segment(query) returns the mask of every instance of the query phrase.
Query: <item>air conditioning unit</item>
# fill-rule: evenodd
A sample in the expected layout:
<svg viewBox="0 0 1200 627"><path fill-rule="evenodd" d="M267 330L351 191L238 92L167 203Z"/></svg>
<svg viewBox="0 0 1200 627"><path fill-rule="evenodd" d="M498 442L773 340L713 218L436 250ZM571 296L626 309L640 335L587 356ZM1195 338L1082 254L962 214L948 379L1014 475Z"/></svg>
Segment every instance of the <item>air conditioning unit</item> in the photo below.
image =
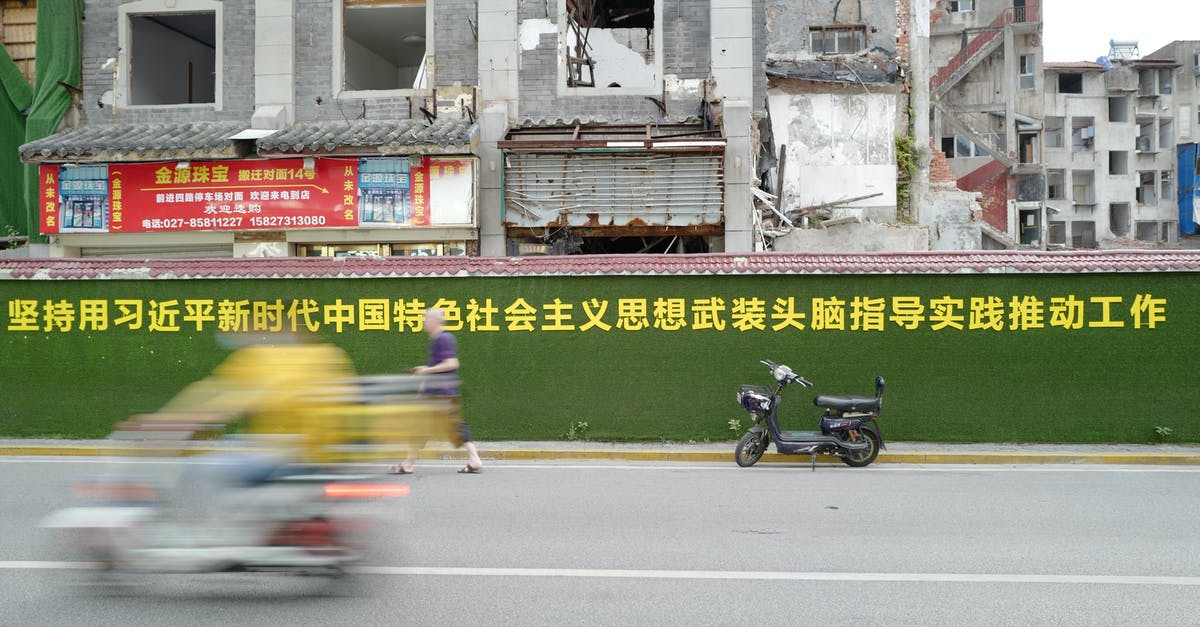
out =
<svg viewBox="0 0 1200 627"><path fill-rule="evenodd" d="M1136 150L1139 152L1151 152L1151 146L1150 137L1139 137L1136 141Z"/></svg>

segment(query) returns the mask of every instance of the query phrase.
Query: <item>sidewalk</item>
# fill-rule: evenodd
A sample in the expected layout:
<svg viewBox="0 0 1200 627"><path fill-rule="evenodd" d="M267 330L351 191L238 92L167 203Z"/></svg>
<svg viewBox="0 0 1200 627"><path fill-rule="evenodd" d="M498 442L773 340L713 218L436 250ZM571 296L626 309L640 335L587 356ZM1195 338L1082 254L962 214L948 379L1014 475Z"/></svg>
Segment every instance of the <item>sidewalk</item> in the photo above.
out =
<svg viewBox="0 0 1200 627"><path fill-rule="evenodd" d="M1165 445L959 444L892 442L879 455L877 463L942 464L1103 464L1200 465L1200 446ZM673 442L634 443L623 442L567 441L522 442L514 441L480 441L478 445L483 460L568 461L594 460L733 463L734 442L677 443ZM9 439L0 441L0 456L56 456L145 455L148 448L127 441L111 440L85 440ZM240 448L236 442L194 441L169 446L183 449L185 455ZM443 443L432 443L421 454L422 459L465 459L465 451ZM375 450L350 452L351 459L366 461L391 460L403 456L402 450ZM809 456L780 455L772 448L759 463L809 463ZM819 456L817 462L837 462L835 459Z"/></svg>

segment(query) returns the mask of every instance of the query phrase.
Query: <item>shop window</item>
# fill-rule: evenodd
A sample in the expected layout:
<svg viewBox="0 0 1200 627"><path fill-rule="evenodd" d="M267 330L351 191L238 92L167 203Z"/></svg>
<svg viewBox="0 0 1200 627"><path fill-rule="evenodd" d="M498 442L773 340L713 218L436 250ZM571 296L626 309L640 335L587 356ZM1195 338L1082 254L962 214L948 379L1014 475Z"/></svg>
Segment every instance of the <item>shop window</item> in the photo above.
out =
<svg viewBox="0 0 1200 627"><path fill-rule="evenodd" d="M829 26L809 27L810 43L810 49L815 54L854 54L866 48L866 25L833 25Z"/></svg>
<svg viewBox="0 0 1200 627"><path fill-rule="evenodd" d="M386 91L420 89L426 87L427 25L427 3L401 0L390 1L372 0L343 0L335 4L335 34L340 29L340 37L334 36L334 83L341 91Z"/></svg>
<svg viewBox="0 0 1200 627"><path fill-rule="evenodd" d="M657 19L662 10L662 0L560 0L565 34L565 87L573 88L661 89L662 34Z"/></svg>
<svg viewBox="0 0 1200 627"><path fill-rule="evenodd" d="M118 90L119 102L126 105L143 106L220 103L223 60L221 29L222 3L210 0L143 0L121 5L118 38L122 49L130 52L119 59L117 75L122 82Z"/></svg>

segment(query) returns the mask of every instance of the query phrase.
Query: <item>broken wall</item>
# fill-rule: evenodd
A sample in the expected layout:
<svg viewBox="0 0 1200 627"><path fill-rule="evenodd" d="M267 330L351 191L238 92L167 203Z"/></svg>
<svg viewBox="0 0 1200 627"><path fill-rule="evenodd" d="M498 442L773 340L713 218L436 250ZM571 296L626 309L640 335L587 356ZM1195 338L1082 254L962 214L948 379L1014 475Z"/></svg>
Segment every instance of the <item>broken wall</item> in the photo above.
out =
<svg viewBox="0 0 1200 627"><path fill-rule="evenodd" d="M701 102L711 95L712 28L710 3L691 0L658 0L653 33L643 29L592 29L588 38L596 64L595 87L567 87L565 57L571 35L565 25L565 3L561 0L540 0L520 3L518 20L521 63L519 82L520 95L518 117L524 119L608 121L612 122L694 116L701 112ZM756 72L753 94L744 95L760 113L766 87L766 77ZM763 33L762 0L747 0L753 7L755 39ZM762 63L761 45L751 51L755 68ZM660 73L649 77L647 67L652 63L662 68ZM653 49L656 35L661 43L661 55ZM621 88L609 88L609 83L619 83ZM655 101L660 101L666 116Z"/></svg>
<svg viewBox="0 0 1200 627"><path fill-rule="evenodd" d="M901 226L866 222L842 224L823 229L795 229L786 235L774 238L773 248L777 252L858 253L925 251L930 250L930 229L926 226Z"/></svg>
<svg viewBox="0 0 1200 627"><path fill-rule="evenodd" d="M897 95L892 93L788 93L780 89L772 89L768 97L773 137L778 150L781 146L786 153L783 171L783 211L789 211L874 194L879 196L846 204L833 212L834 216L853 215L889 222L895 219L897 174L894 139L897 133Z"/></svg>
<svg viewBox="0 0 1200 627"><path fill-rule="evenodd" d="M810 49L809 27L843 24L865 24L865 49L891 57L895 56L897 36L896 4L894 0L766 0L766 53L769 58L788 60L810 59L815 56Z"/></svg>

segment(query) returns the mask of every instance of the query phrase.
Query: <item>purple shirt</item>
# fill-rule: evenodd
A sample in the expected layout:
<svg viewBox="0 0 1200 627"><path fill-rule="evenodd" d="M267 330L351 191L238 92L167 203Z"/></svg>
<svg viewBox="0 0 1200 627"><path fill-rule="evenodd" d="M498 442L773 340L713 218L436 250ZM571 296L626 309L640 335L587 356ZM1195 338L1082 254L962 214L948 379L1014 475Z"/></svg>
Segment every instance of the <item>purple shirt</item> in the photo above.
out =
<svg viewBox="0 0 1200 627"><path fill-rule="evenodd" d="M449 332L444 331L431 340L427 366L433 366L449 359L457 358L457 345L455 337ZM426 389L426 394L437 396L455 396L459 394L457 386ZM437 378L457 378L457 369L433 375Z"/></svg>

